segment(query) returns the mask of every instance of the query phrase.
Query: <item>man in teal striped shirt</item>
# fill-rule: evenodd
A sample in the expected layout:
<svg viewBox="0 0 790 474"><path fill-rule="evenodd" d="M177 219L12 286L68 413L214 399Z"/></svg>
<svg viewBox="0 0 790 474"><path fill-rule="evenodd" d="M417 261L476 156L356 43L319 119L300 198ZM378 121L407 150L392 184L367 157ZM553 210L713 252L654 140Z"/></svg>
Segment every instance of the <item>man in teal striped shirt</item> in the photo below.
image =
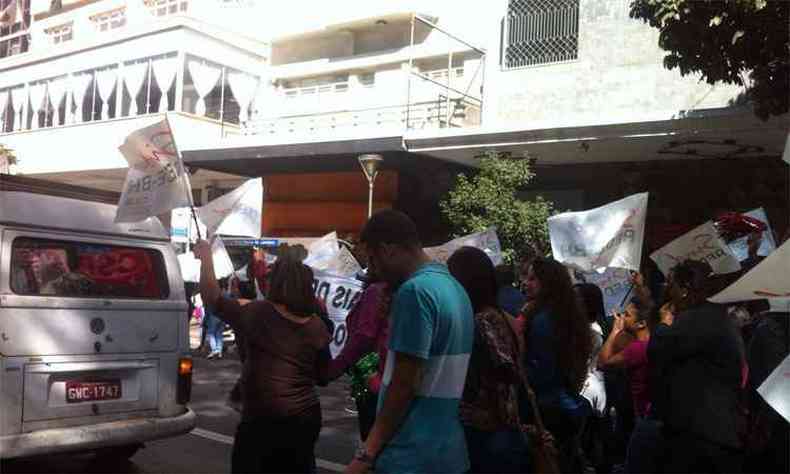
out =
<svg viewBox="0 0 790 474"><path fill-rule="evenodd" d="M370 272L389 283L394 290L390 314L390 332L387 357L377 419L366 442L348 468L348 472L366 472L374 466L377 473L461 473L469 469L464 432L458 416L458 407L462 395L474 337L473 311L468 296L444 265L435 263L423 252L415 225L407 216L399 212L389 210L374 214L363 230L360 240L367 250Z"/></svg>

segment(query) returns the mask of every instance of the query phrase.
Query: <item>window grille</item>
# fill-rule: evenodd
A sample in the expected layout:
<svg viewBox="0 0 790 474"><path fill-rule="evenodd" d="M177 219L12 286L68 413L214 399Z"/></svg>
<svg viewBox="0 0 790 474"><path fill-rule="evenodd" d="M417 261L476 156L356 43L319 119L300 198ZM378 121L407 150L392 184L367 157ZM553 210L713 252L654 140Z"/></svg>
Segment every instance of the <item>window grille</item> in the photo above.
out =
<svg viewBox="0 0 790 474"><path fill-rule="evenodd" d="M46 31L50 38L52 44L59 44L73 39L73 23L68 23L50 28L49 27Z"/></svg>
<svg viewBox="0 0 790 474"><path fill-rule="evenodd" d="M98 31L105 32L119 28L120 28L126 25L125 9L117 9L96 15L91 18L96 25Z"/></svg>
<svg viewBox="0 0 790 474"><path fill-rule="evenodd" d="M579 0L510 0L507 15L503 23L503 66L508 69L567 61L578 59L579 5Z"/></svg>

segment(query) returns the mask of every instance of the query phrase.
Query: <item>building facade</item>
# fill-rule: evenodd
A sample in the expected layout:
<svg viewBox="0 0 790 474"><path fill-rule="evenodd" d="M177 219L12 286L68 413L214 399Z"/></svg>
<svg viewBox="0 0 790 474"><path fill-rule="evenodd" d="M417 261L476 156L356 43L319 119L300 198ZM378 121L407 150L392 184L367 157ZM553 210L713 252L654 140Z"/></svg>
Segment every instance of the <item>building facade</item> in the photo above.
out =
<svg viewBox="0 0 790 474"><path fill-rule="evenodd" d="M127 165L117 148L130 132L170 116L175 133L197 133L216 138L239 131L240 124L247 119L268 53L260 40L216 25L229 23L249 9L245 2L165 0L78 0L48 3L28 0L3 0L4 7L15 2L21 7L13 25L0 30L0 78L0 142L14 151L18 159L17 173L117 191L122 187ZM198 203L238 184L241 178L221 173L203 171L192 175Z"/></svg>
<svg viewBox="0 0 790 474"><path fill-rule="evenodd" d="M709 217L715 210L745 210L765 206L774 227L781 230L788 225L788 171L780 158L789 127L786 115L762 123L739 99L744 91L736 86L714 85L664 68L657 30L629 17L629 0L495 0L464 5L448 0L410 0L324 2L293 0L276 8L252 1L87 0L64 3L60 12L35 11L26 41L16 39L24 26L0 31L26 51L0 59L0 102L7 92L2 143L15 149L20 160L19 171L87 184L86 177L101 178L100 186L119 188L126 164L109 150L143 121L156 121L166 108L177 119L176 139L188 165L200 170L192 180L199 186L231 187L234 175L265 177L264 232L270 235L317 235L330 230L354 234L367 216L367 183L355 159L361 153L380 153L386 161L375 190L376 207L399 207L416 217L428 242L444 239L447 229L437 206L458 172L471 168L489 151L534 159L537 179L524 193L525 199L539 193L554 201L558 209L586 209L641 190L651 191L649 232L652 246ZM96 144L78 160L47 157L50 139L61 150L70 150L69 144ZM60 78L66 78L69 92L61 93Z"/></svg>

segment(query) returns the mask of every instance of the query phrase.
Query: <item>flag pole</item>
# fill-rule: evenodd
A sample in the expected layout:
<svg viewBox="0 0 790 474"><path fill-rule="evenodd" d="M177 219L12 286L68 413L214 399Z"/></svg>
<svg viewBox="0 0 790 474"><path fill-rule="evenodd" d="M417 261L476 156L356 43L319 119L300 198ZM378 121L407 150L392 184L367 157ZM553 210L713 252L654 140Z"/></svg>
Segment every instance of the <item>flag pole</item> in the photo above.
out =
<svg viewBox="0 0 790 474"><path fill-rule="evenodd" d="M172 138L172 144L178 160L180 169L182 173L187 173L186 167L184 165L182 156L180 151L176 144L176 142L172 127L169 119L170 113L165 113L165 119ZM197 235L199 240L203 240L200 230L200 228L194 204L193 194L191 189L184 189L190 204L191 213L196 229ZM190 185L191 187L191 180Z"/></svg>

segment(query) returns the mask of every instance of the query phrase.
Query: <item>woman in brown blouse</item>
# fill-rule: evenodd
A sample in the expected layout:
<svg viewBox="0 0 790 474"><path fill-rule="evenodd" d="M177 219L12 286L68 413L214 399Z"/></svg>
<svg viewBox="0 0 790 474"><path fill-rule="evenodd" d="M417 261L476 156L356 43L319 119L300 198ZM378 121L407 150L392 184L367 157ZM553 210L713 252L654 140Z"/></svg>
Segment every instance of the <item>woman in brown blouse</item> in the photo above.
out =
<svg viewBox="0 0 790 474"><path fill-rule="evenodd" d="M520 351L518 338L512 326L512 317L500 309L497 304L497 285L494 265L484 251L470 247L462 247L453 254L447 262L450 272L464 287L471 301L475 314L475 339L460 408L460 414L467 440L467 446L471 467L470 472L481 473L513 473L528 472L528 453L520 429L518 401L518 390L521 384Z"/></svg>
<svg viewBox="0 0 790 474"><path fill-rule="evenodd" d="M200 240L193 251L201 260L201 292L204 302L221 319L230 324L237 333L242 334L247 356L243 367L242 420L237 429L232 456L232 473L268 472L285 473L313 472L315 463L314 449L321 427L321 409L316 385L327 382L330 335L326 326L318 316L312 286L313 272L298 260L286 256L278 260L271 269L267 300L251 302L243 306L237 301L222 297L215 276L209 243Z"/></svg>

